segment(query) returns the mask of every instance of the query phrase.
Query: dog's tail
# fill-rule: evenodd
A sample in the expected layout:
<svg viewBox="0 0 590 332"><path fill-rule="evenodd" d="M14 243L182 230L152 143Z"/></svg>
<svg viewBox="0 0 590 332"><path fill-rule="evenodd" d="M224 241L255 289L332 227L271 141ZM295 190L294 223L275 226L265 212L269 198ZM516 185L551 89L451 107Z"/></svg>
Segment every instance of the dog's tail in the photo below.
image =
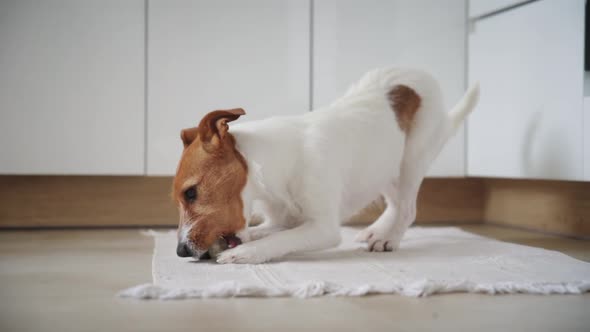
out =
<svg viewBox="0 0 590 332"><path fill-rule="evenodd" d="M451 110L448 115L451 121L451 130L450 135L453 135L465 119L467 115L471 113L477 104L479 99L479 82L477 82L470 87L463 96L455 106Z"/></svg>

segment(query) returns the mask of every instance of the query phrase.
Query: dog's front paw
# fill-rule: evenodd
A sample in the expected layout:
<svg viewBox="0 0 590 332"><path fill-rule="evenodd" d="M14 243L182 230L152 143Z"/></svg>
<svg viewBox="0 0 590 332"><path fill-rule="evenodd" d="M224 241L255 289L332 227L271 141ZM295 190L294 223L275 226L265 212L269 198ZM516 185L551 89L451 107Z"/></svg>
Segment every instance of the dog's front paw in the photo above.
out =
<svg viewBox="0 0 590 332"><path fill-rule="evenodd" d="M228 264L232 263L237 264L255 264L267 262L268 258L260 254L256 247L244 244L225 251L219 254L217 258L217 263L224 264Z"/></svg>
<svg viewBox="0 0 590 332"><path fill-rule="evenodd" d="M376 233L368 242L368 247L369 251L379 252L390 251L394 251L399 249L401 241L403 237L404 233L396 233Z"/></svg>
<svg viewBox="0 0 590 332"><path fill-rule="evenodd" d="M396 249L399 243L395 244L391 235L391 230L383 229L375 225L371 225L365 229L360 232L357 236L355 240L357 242L367 243L369 251L383 252L384 251L392 251Z"/></svg>
<svg viewBox="0 0 590 332"><path fill-rule="evenodd" d="M399 244L395 244L392 240L387 239L383 239L373 238L372 239L368 241L368 249L369 251L380 252L392 251L397 249Z"/></svg>
<svg viewBox="0 0 590 332"><path fill-rule="evenodd" d="M401 237L397 236L391 234L391 232L376 229L372 229L369 227L361 232L357 237L355 241L361 242L365 242L369 245L367 247L369 251L379 252L392 251L397 250L401 241Z"/></svg>

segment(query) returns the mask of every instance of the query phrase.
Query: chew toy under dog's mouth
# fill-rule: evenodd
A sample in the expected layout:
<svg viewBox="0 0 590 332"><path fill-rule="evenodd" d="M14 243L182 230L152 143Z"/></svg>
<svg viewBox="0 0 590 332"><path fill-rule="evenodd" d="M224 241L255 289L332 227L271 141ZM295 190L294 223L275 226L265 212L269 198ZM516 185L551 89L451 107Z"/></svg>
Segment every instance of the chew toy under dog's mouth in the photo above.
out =
<svg viewBox="0 0 590 332"><path fill-rule="evenodd" d="M199 257L199 260L211 259L215 259L220 253L228 249L236 247L242 243L241 239L233 234L232 235L228 235L220 237L209 249L206 253Z"/></svg>

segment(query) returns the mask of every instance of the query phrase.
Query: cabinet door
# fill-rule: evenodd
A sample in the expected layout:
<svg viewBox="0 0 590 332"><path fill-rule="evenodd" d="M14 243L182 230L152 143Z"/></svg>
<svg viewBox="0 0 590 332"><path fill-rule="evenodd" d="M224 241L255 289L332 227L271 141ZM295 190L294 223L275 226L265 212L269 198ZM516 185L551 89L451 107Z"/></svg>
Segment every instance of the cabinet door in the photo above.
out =
<svg viewBox="0 0 590 332"><path fill-rule="evenodd" d="M309 54L310 1L290 0L255 0L251 1L231 0L206 1L154 0L149 2L148 62L149 66L148 93L148 174L173 174L183 147L179 137L180 129L197 125L202 116L211 110L243 107L247 114L238 121L248 121L276 115L296 114L309 111Z"/></svg>
<svg viewBox="0 0 590 332"><path fill-rule="evenodd" d="M421 68L433 74L440 82L446 102L449 109L461 97L465 89L465 62L466 2L462 0L448 0L444 1L432 0L407 1L399 0L323 0L313 2L313 106L317 107L325 105L342 95L352 83L358 80L367 71L378 67L395 65ZM441 153L430 170L429 175L442 176L461 176L465 175L464 164L464 134L463 129L450 141Z"/></svg>
<svg viewBox="0 0 590 332"><path fill-rule="evenodd" d="M481 81L481 94L480 103L468 120L468 174L474 176L578 180L582 178L583 149L583 119L582 115L583 75L584 0L543 0L531 3L476 22L469 36L469 81Z"/></svg>
<svg viewBox="0 0 590 332"><path fill-rule="evenodd" d="M505 10L512 7L524 4L531 0L469 0L469 17L472 18L493 13L501 10Z"/></svg>
<svg viewBox="0 0 590 332"><path fill-rule="evenodd" d="M115 0L89 1L67 0L9 0L0 2L0 173L7 174L143 174L144 167L144 0L119 1Z"/></svg>

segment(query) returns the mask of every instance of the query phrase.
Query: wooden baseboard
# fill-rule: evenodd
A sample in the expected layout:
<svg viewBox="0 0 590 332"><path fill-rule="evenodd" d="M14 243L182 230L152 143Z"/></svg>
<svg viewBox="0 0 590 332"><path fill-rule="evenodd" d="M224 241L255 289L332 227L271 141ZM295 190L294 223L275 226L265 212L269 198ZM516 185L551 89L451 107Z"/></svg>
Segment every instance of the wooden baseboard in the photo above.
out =
<svg viewBox="0 0 590 332"><path fill-rule="evenodd" d="M170 198L171 186L171 178L165 177L55 176L0 176L0 227L64 227L131 226L176 225L178 219L177 212Z"/></svg>
<svg viewBox="0 0 590 332"><path fill-rule="evenodd" d="M585 238L590 237L590 182L551 181L541 180L486 179L484 183L486 195L483 216L485 221L493 224L514 226L520 228L558 234Z"/></svg>
<svg viewBox="0 0 590 332"><path fill-rule="evenodd" d="M178 215L170 196L172 177L46 176L0 176L0 228L73 227L173 226L177 225ZM571 236L590 237L590 183L582 182L464 178L446 178L442 179L426 179L421 188L418 201L417 223L477 223L488 222ZM367 223L377 219L383 208L383 202L377 201L352 219L356 223Z"/></svg>
<svg viewBox="0 0 590 332"><path fill-rule="evenodd" d="M483 217L485 192L482 179L472 178L428 178L424 180L420 190L417 203L417 212L416 223L483 223ZM357 215L353 217L350 223L359 224L371 223L382 213L385 204L381 198L361 211Z"/></svg>
<svg viewBox="0 0 590 332"><path fill-rule="evenodd" d="M0 227L6 228L51 227L144 226L175 226L178 221L177 212L170 198L172 177L88 176L0 176ZM418 204L418 222L481 222L483 207L483 186L480 179L426 179L421 189ZM353 222L369 223L379 216L383 208L383 202L376 202L353 218Z"/></svg>

